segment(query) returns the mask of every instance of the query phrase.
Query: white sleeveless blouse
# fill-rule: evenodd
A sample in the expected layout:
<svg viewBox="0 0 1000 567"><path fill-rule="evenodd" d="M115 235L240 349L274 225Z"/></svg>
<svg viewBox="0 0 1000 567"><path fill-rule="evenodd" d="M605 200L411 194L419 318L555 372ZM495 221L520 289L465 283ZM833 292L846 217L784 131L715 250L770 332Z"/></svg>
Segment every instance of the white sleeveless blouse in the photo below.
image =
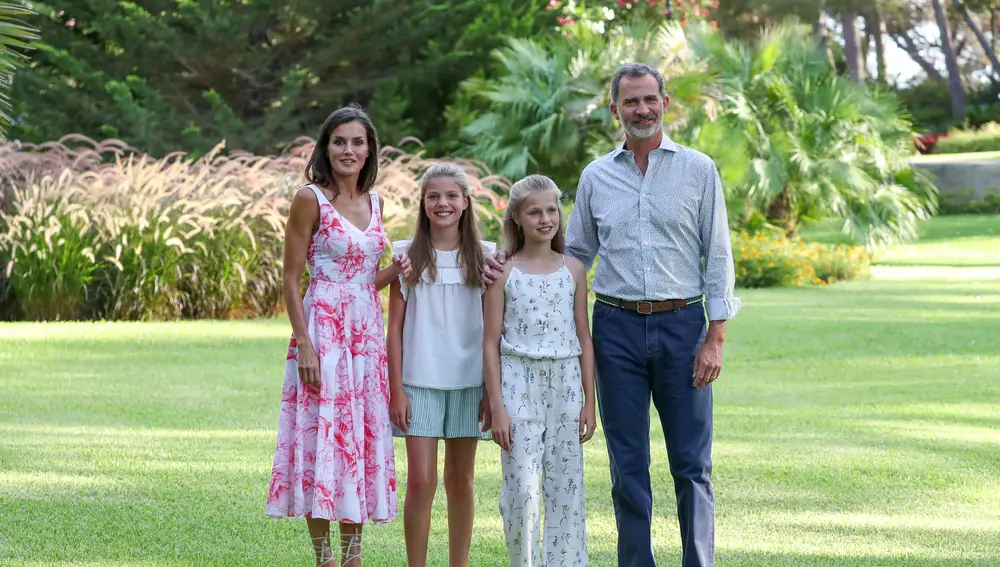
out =
<svg viewBox="0 0 1000 567"><path fill-rule="evenodd" d="M439 389L458 389L483 385L483 337L482 288L465 285L463 271L458 262L458 251L436 251L436 281L431 281L426 269L417 284L410 288L400 275L401 292L406 303L402 345L402 382L411 386ZM393 243L394 253L408 253L411 241L406 240ZM495 243L482 241L484 254L493 254Z"/></svg>

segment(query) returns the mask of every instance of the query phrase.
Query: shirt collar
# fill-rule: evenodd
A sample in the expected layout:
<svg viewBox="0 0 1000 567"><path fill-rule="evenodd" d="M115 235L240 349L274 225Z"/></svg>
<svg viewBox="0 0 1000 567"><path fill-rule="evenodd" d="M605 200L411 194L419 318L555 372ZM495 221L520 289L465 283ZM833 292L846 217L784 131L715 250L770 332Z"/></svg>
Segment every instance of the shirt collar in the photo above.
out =
<svg viewBox="0 0 1000 567"><path fill-rule="evenodd" d="M655 149L658 149L676 153L678 150L677 144L670 139L664 132L663 132L659 146ZM613 158L618 158L621 154L628 153L632 153L631 151L626 149L625 146L627 142L623 141L620 145L617 146L613 153Z"/></svg>

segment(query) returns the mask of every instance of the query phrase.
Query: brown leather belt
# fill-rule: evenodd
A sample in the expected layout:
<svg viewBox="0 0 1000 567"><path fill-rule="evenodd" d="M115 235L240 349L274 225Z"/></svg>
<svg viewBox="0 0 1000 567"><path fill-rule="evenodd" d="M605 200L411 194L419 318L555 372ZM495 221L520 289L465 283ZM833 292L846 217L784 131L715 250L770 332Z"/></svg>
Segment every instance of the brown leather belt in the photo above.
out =
<svg viewBox="0 0 1000 567"><path fill-rule="evenodd" d="M649 314L674 311L680 310L689 305L699 303L703 301L704 297L700 296L686 299L674 299L658 301L627 301L599 294L595 294L598 301L612 306L642 314Z"/></svg>

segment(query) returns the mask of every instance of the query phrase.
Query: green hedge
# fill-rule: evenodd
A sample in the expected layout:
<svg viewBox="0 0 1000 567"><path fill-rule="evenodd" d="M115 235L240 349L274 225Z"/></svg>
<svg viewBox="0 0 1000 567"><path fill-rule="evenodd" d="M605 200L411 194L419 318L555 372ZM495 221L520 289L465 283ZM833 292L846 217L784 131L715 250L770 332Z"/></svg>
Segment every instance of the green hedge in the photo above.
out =
<svg viewBox="0 0 1000 567"><path fill-rule="evenodd" d="M947 154L977 152L1000 151L1000 124L991 122L973 130L950 130L947 136L938 139L932 152L934 154Z"/></svg>
<svg viewBox="0 0 1000 567"><path fill-rule="evenodd" d="M972 188L964 188L959 190L949 190L942 193L939 200L939 214L943 215L966 214L1000 214L1000 190L987 190L982 196L978 196Z"/></svg>

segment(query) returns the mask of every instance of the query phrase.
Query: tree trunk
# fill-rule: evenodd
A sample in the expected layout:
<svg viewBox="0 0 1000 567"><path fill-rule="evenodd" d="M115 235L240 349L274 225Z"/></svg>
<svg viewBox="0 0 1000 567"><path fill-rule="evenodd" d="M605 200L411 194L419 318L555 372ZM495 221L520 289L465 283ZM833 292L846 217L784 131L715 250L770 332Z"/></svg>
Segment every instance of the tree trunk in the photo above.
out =
<svg viewBox="0 0 1000 567"><path fill-rule="evenodd" d="M948 81L951 103L952 118L959 121L963 119L965 114L965 94L959 67L950 32L945 8L941 0L931 0L937 25L941 36L941 44L948 73Z"/></svg>
<svg viewBox="0 0 1000 567"><path fill-rule="evenodd" d="M844 46L847 70L851 77L858 82L863 82L865 79L865 68L860 46L860 33L857 20L857 14L853 13L845 13L841 16L841 20L843 27Z"/></svg>
<svg viewBox="0 0 1000 567"><path fill-rule="evenodd" d="M922 56L918 47L911 37L905 31L899 36L895 35L891 36L893 40L901 49L905 50L912 60L918 64L924 71L930 80L945 82L944 77L933 65Z"/></svg>
<svg viewBox="0 0 1000 567"><path fill-rule="evenodd" d="M788 194L791 189L787 185L769 206L766 214L767 220L775 225L783 228L788 236L795 236L797 232L797 223L794 215L792 211L791 201Z"/></svg>
<svg viewBox="0 0 1000 567"><path fill-rule="evenodd" d="M824 12L820 10L817 17L812 26L814 36L818 37L818 43L820 48L825 54L831 66L834 66L835 64L829 43L829 34L823 22Z"/></svg>
<svg viewBox="0 0 1000 567"><path fill-rule="evenodd" d="M996 48L997 25L996 20L996 10L991 4L990 9L990 23L991 39L991 48L994 52Z"/></svg>
<svg viewBox="0 0 1000 567"><path fill-rule="evenodd" d="M994 50L990 43L961 0L952 0L955 7L959 10L963 17L966 24L971 30L977 39L992 65L996 77L1000 79L1000 63Z"/></svg>
<svg viewBox="0 0 1000 567"><path fill-rule="evenodd" d="M876 59L876 69L878 82L884 85L888 83L886 64L886 53L888 41L887 27L877 2L870 13L870 17L865 19L867 22L866 27L871 30L873 34Z"/></svg>

